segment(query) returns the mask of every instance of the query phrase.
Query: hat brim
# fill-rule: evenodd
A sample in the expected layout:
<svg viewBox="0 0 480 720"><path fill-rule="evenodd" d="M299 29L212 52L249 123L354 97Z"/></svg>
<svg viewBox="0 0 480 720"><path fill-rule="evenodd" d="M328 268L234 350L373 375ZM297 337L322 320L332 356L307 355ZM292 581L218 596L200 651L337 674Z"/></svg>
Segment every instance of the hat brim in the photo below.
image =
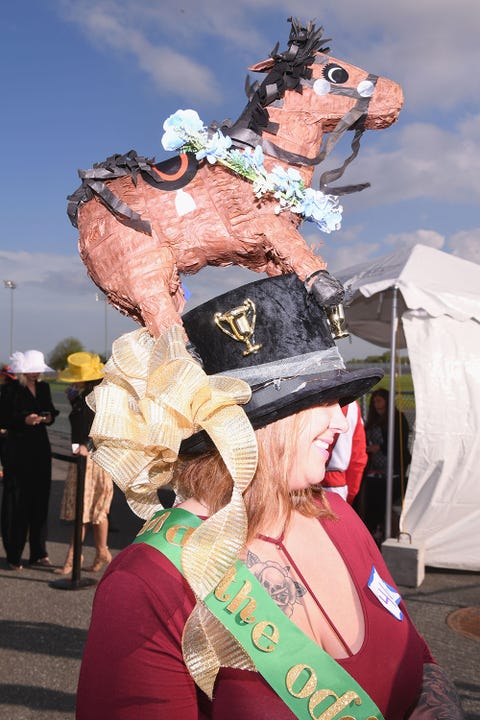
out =
<svg viewBox="0 0 480 720"><path fill-rule="evenodd" d="M303 410L337 401L343 406L357 399L366 393L382 379L385 373L380 369L336 370L315 375L298 376L262 386L252 387L252 398L243 407L254 429L258 429ZM180 455L198 455L210 449L213 444L206 431L201 431L181 442Z"/></svg>
<svg viewBox="0 0 480 720"><path fill-rule="evenodd" d="M15 369L12 371L19 375L35 374L50 373L55 373L56 371L48 366L44 365L45 366L37 366L29 367L22 369Z"/></svg>
<svg viewBox="0 0 480 720"><path fill-rule="evenodd" d="M74 383L80 383L89 382L97 380L103 379L105 375L104 373L98 374L92 373L86 377L78 378L80 377L72 375L67 371L60 371L57 376L57 381L73 384Z"/></svg>

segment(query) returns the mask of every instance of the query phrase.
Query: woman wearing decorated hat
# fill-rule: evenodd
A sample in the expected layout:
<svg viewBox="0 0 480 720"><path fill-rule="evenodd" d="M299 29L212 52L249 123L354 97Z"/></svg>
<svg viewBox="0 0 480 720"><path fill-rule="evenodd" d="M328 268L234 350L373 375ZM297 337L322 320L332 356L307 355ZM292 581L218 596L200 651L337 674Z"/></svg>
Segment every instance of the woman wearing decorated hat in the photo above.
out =
<svg viewBox="0 0 480 720"><path fill-rule="evenodd" d="M4 486L1 517L2 537L6 552L8 567L13 570L22 570L22 554L28 537L30 551L29 562L32 566L51 567L46 546L48 510L51 484L51 450L46 426L52 425L58 412L53 405L49 384L39 379L43 373L54 372L45 362L42 352L34 350L15 352L10 359L9 368L11 374L19 379L3 386L0 404L0 427L5 428L7 433L3 451L4 473Z"/></svg>
<svg viewBox="0 0 480 720"><path fill-rule="evenodd" d="M134 542L114 558L98 586L79 682L76 720L150 720L339 718L402 720L406 718L461 718L456 695L412 623L374 541L352 508L337 495L326 496L320 487L333 438L348 427L340 407L368 391L382 376L377 370L347 371L335 344L325 311L295 274L255 281L193 309L156 339L141 329L115 341L103 381L88 399L96 413L91 432L96 448L94 456L124 491L131 508L147 521ZM162 509L157 490L168 483L177 491L175 508Z"/></svg>
<svg viewBox="0 0 480 720"><path fill-rule="evenodd" d="M72 452L76 455L80 454L86 456L83 516L83 536L87 525L91 523L95 548L95 557L91 565L84 569L97 572L110 562L111 555L107 545L108 529L108 516L113 495L113 484L110 476L91 459L92 446L89 435L94 416L85 399L104 376L103 365L98 355L87 352L76 352L67 357L67 368L58 373L58 379L62 382L70 383L73 392L68 393L72 407L69 416L71 431ZM75 521L77 473L76 465L70 464L61 506L60 519L68 521ZM54 572L61 574L68 574L72 572L73 562L73 536L62 568L55 568Z"/></svg>
<svg viewBox="0 0 480 720"><path fill-rule="evenodd" d="M6 391L5 385L6 386L14 382L16 379L15 375L11 372L11 368L7 365L3 365L0 369L0 394ZM0 427L0 464L2 467L2 477L3 475L3 469L4 463L3 450L6 439L7 433L7 429Z"/></svg>

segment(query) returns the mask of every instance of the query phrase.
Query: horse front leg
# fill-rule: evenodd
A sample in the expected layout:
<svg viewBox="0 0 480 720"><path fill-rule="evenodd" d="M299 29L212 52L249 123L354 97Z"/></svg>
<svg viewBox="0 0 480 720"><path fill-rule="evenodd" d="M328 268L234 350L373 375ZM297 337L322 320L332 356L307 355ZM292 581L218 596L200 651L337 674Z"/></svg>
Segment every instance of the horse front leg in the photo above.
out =
<svg viewBox="0 0 480 720"><path fill-rule="evenodd" d="M344 289L340 282L327 271L327 264L321 256L315 255L296 228L294 222L287 222L288 215L274 218L279 226L274 228L274 234L270 229L268 243L265 243L267 256L269 260L266 270L267 274L272 275L288 272L295 272L299 279L303 281L308 292L312 294L320 305L324 307L331 307L341 304L345 294Z"/></svg>

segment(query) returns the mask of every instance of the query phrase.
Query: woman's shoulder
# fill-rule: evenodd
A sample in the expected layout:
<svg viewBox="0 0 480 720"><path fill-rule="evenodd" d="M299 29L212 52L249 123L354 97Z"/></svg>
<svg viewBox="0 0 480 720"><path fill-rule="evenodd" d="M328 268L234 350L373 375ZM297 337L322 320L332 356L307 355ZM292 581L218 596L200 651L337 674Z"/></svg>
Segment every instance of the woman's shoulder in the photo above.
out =
<svg viewBox="0 0 480 720"><path fill-rule="evenodd" d="M112 594L120 599L128 595L128 601L135 603L147 598L153 599L155 603L159 603L168 614L172 614L178 609L183 607L186 612L191 610L195 601L194 596L188 585L181 574L162 552L145 543L133 543L122 550L117 554L107 568L98 586L97 593L102 594L104 591L111 601Z"/></svg>
<svg viewBox="0 0 480 720"><path fill-rule="evenodd" d="M336 544L347 548L349 553L358 551L361 555L364 551L370 557L378 555L378 549L376 544L367 528L355 510L341 496L336 493L329 493L328 500L330 507L334 517L320 520L330 536L334 540Z"/></svg>

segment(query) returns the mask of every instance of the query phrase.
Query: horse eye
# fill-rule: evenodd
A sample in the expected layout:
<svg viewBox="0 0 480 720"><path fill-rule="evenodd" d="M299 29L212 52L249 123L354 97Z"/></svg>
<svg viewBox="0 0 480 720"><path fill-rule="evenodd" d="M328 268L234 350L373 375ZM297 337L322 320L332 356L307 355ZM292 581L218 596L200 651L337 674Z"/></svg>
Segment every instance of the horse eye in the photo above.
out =
<svg viewBox="0 0 480 720"><path fill-rule="evenodd" d="M328 63L323 69L323 76L330 82L334 84L341 84L346 82L349 77L348 72L344 68L337 64L333 63Z"/></svg>

